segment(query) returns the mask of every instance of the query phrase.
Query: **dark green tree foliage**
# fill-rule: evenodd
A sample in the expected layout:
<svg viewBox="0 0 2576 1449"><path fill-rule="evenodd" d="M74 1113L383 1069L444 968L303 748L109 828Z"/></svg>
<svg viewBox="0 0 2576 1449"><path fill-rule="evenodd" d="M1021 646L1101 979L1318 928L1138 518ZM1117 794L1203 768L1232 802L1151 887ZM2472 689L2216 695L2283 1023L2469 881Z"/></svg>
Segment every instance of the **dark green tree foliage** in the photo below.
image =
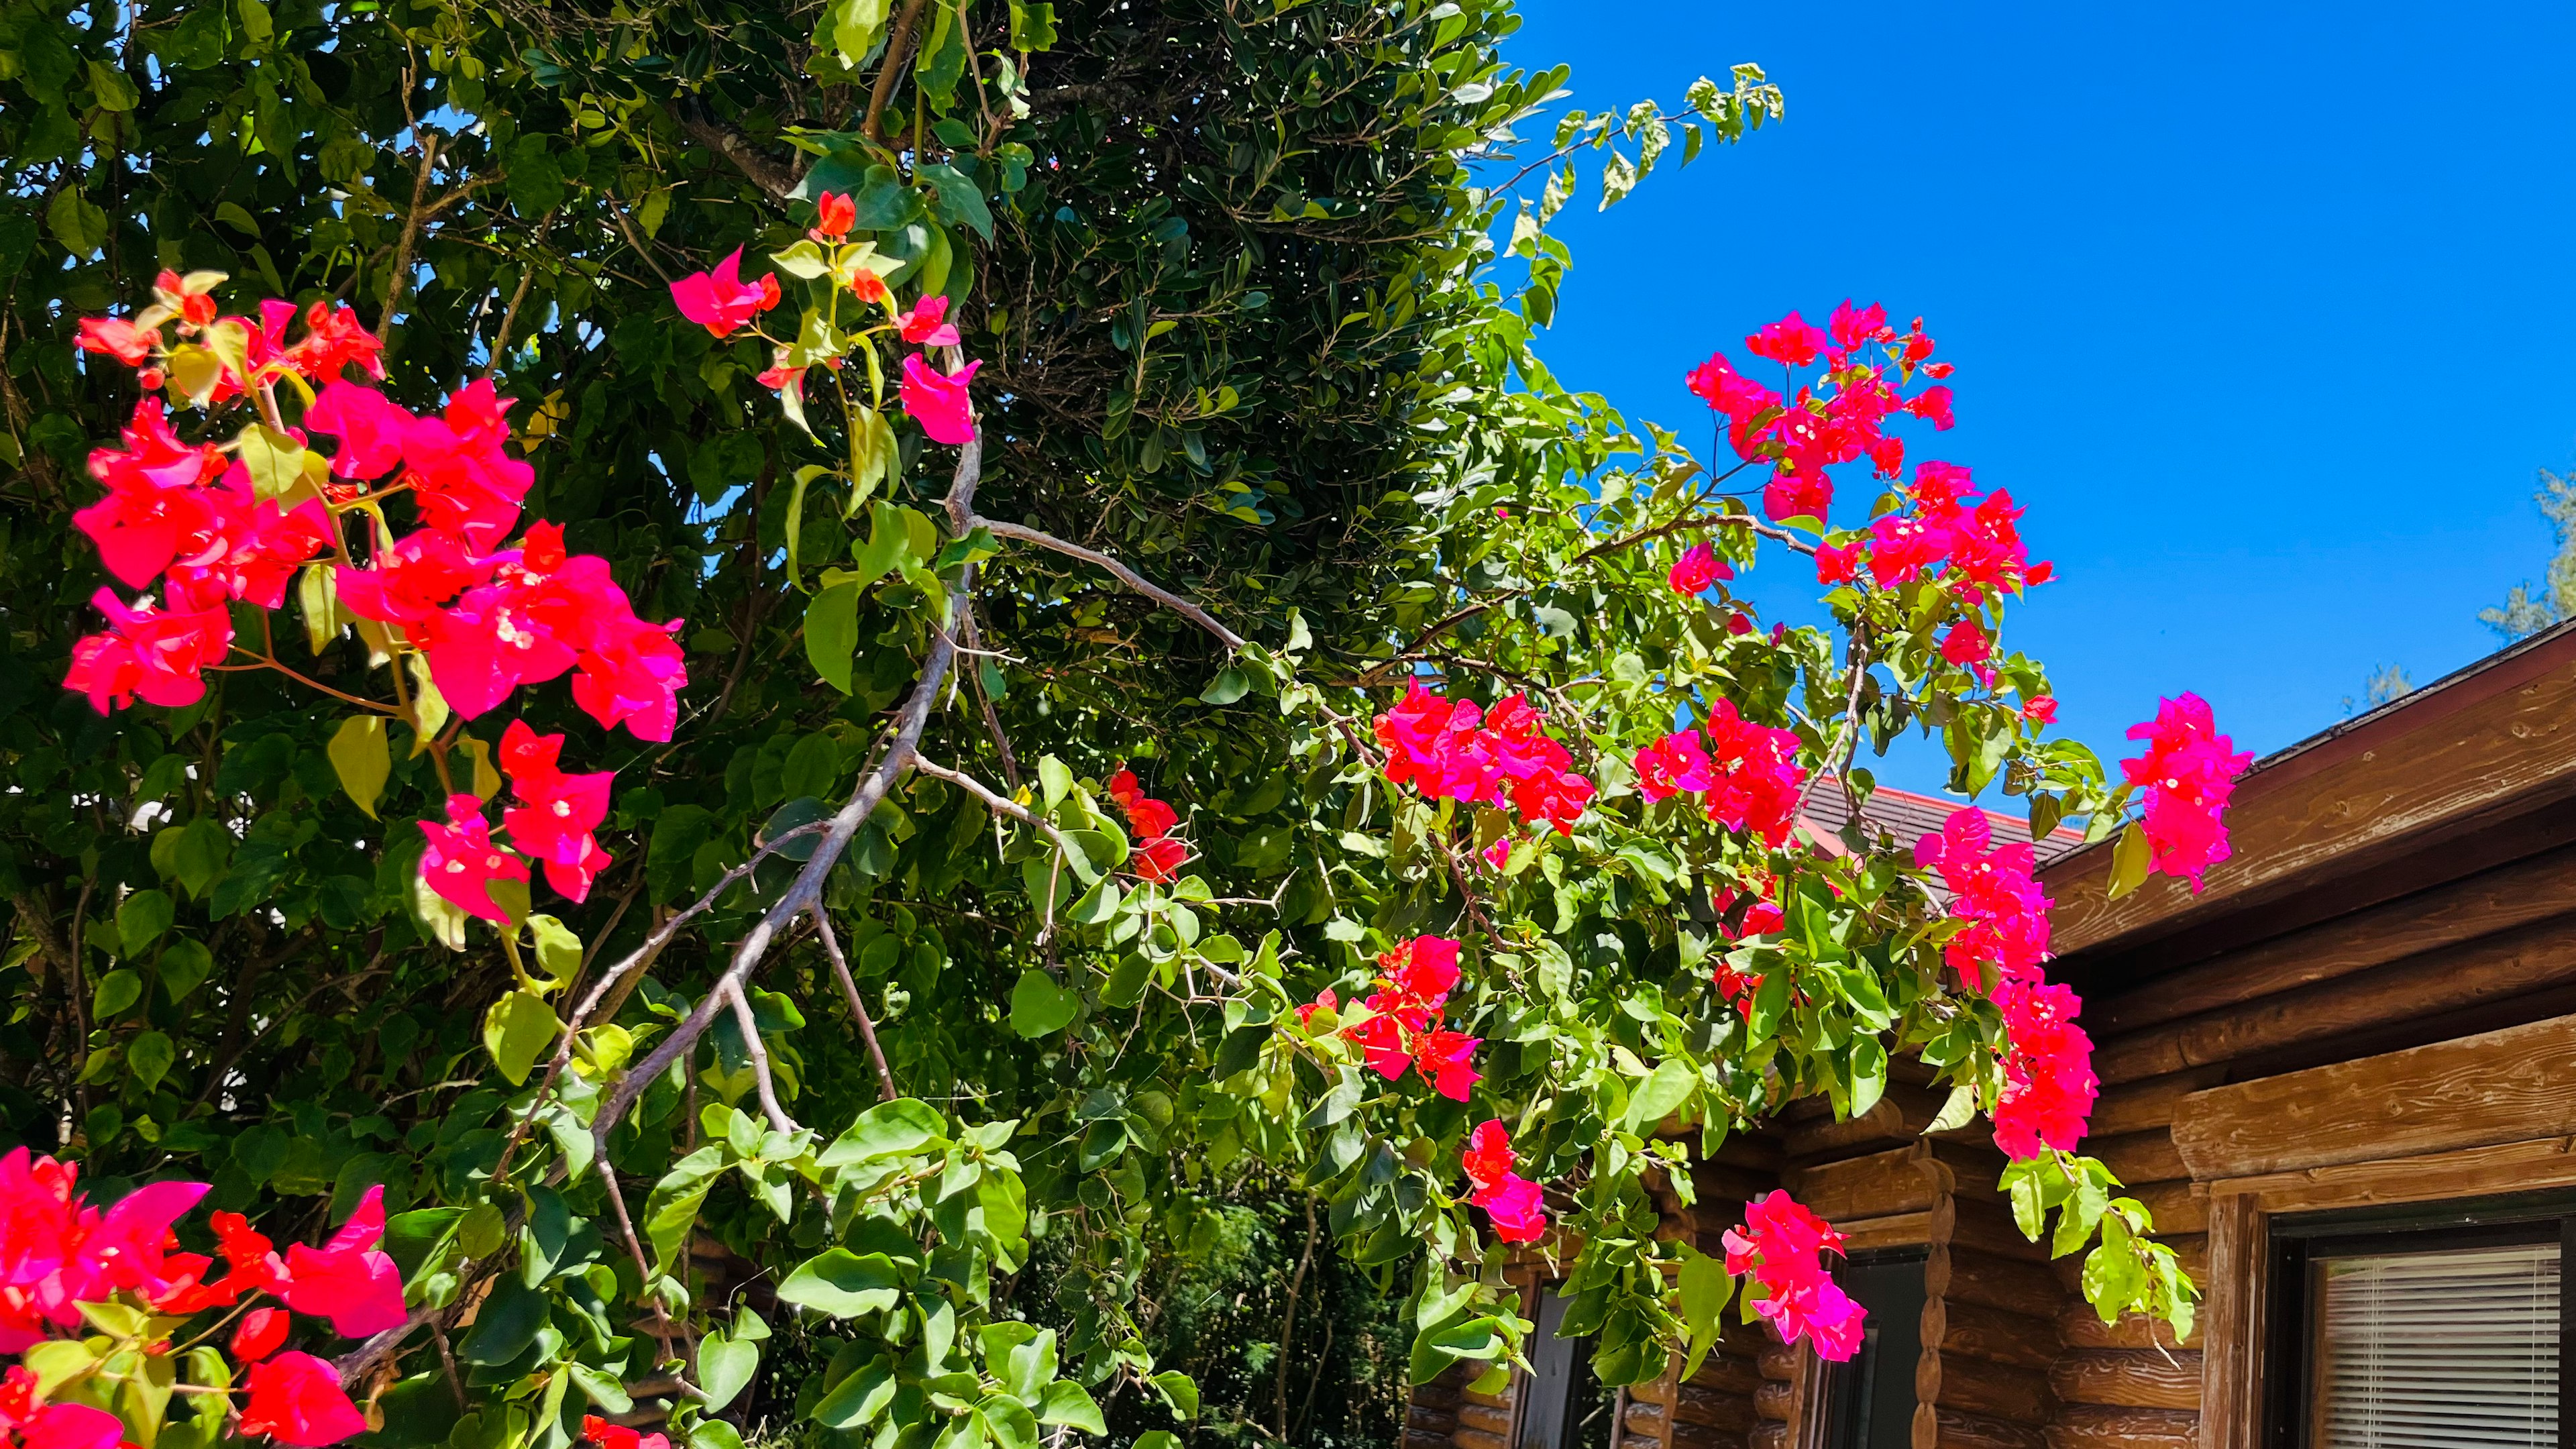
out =
<svg viewBox="0 0 2576 1449"><path fill-rule="evenodd" d="M509 1105L552 1049L492 1005L523 996L543 1022L750 852L764 825L846 796L925 647L920 621L878 596L857 609L847 695L813 682L805 615L817 567L866 544L871 513L791 480L841 447L826 409L813 439L779 422L755 341L718 342L672 317L664 284L732 250L792 241L821 189L850 190L908 286L955 297L983 372L984 511L1102 548L1276 640L1302 617L1320 657L1370 661L1425 619L1416 488L1465 432L1540 438L1514 467L1590 469L1609 442L1531 360L1516 303L1482 278L1495 204L1471 191L1465 162L1562 79L1501 71L1491 47L1514 23L1507 4L921 6L271 4L95 6L16 0L0 8L0 336L7 669L0 672L0 880L12 902L0 1082L9 1137L81 1158L92 1184L191 1174L286 1237L338 1216L368 1183L420 1215L407 1266L479 1284L511 1257L598 1267L593 1293L636 1293L594 1172L496 1190L496 1175L583 1135L567 1115L516 1141ZM261 668L225 673L201 706L100 716L58 684L104 574L68 515L98 495L83 466L135 403L134 376L71 347L74 318L134 308L162 268L229 272L229 309L263 295L349 301L389 342L387 391L416 409L480 375L513 396L539 480L526 508L609 560L646 618L684 616L692 684L669 746L599 735L555 688L513 702L535 728L572 734L571 767L618 769L612 871L585 905L550 904L584 946L521 964L458 936L411 882L444 764L471 790L501 717L431 742L394 726L388 783L367 813L341 787L327 748L342 717L330 700ZM1023 889L981 804L922 779L860 834L830 900L902 1091L1022 1121L1028 1202L1107 1230L1045 1238L1046 1275L1009 1291L1013 1309L1060 1325L1087 1381L1150 1360L1130 1308L1152 1286L1179 1356L1236 1405L1208 1417L1276 1423L1275 1364L1247 1351L1293 1248L1217 1180L1244 1141L1162 1149L1174 1104L1149 1073L1081 1072L1007 1020L1032 947L991 900ZM1087 778L1131 760L1156 794L1194 803L1205 873L1275 901L1293 953L1351 889L1323 861L1350 801L1290 761L1278 709L1208 634L1073 560L1032 551L989 562L967 700L934 729L928 751L1016 787L1035 770L1003 741L1041 737ZM1407 1286L1381 1247L1355 1267L1328 1235L1314 1268L1291 1394L1314 1443L1384 1438L1404 1345L1368 1292ZM810 933L749 994L784 1094L806 1121L847 1123L879 1085ZM643 1048L679 1016L794 866L781 858L738 882L603 1009ZM753 1088L745 1037L724 1018L696 1069L657 1085L617 1155L649 1183ZM756 1190L707 1197L697 1285L721 1308L728 1251L774 1267L788 1246ZM323 687L369 694L366 645L325 613L316 638L275 637L276 656ZM390 1438L428 1439L450 1418L417 1356L400 1365ZM526 1349L467 1342L474 1392L522 1393ZM948 481L907 431L893 500L929 509ZM554 1393L472 1423L561 1443ZM1541 317L1564 253L1531 226L1518 237ZM1224 1242L1239 1250L1150 1285L1153 1253ZM736 1414L810 1407L788 1377L755 1390ZM654 1355L639 1334L590 1357L636 1378ZM1111 1416L1137 1433L1168 1411L1131 1385ZM1239 1314L1184 1299L1226 1286L1265 1297ZM1151 1025L1183 1042L1223 1021ZM1713 96L1730 138L1748 113ZM1296 1189L1252 1201L1294 1216Z"/></svg>

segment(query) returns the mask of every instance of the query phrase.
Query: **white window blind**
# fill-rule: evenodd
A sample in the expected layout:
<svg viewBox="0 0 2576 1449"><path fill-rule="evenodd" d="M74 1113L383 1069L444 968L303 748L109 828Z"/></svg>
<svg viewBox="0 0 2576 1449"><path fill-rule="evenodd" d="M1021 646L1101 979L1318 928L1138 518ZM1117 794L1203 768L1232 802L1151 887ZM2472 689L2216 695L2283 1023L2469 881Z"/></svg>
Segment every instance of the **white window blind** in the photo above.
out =
<svg viewBox="0 0 2576 1449"><path fill-rule="evenodd" d="M2317 1263L2313 1449L2555 1449L2557 1442L2561 1264L2558 1244L2539 1245L2324 1259Z"/></svg>

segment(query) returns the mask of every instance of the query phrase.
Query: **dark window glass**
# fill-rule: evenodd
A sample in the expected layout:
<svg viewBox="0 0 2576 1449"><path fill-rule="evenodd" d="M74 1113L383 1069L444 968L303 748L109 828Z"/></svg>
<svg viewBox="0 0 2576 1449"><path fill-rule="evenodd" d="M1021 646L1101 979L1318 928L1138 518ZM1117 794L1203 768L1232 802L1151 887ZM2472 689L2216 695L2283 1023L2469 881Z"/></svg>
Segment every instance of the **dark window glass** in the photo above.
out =
<svg viewBox="0 0 2576 1449"><path fill-rule="evenodd" d="M1862 1347L1850 1362L1825 1365L1825 1379L1818 1402L1823 1418L1821 1443L1828 1449L1910 1449L1915 1399L1915 1375L1921 1347L1920 1326L1926 1299L1924 1280L1926 1254L1918 1249L1905 1252L1857 1257L1835 1274L1838 1284L1867 1310Z"/></svg>
<svg viewBox="0 0 2576 1449"><path fill-rule="evenodd" d="M1609 1449L1615 1442L1616 1390L1600 1385L1591 1368L1597 1341L1591 1338L1565 1338L1558 1333L1568 1302L1551 1289L1541 1291L1535 1318L1536 1328L1523 1347L1532 1371L1522 1385L1524 1394L1516 1449Z"/></svg>
<svg viewBox="0 0 2576 1449"><path fill-rule="evenodd" d="M2560 1267L2576 1228L2576 1204L2562 1194L2412 1209L2280 1219L2273 1224L2271 1332L2266 1375L2274 1449L2556 1449L2571 1442L2559 1424L2558 1375L2560 1348L2576 1299Z"/></svg>

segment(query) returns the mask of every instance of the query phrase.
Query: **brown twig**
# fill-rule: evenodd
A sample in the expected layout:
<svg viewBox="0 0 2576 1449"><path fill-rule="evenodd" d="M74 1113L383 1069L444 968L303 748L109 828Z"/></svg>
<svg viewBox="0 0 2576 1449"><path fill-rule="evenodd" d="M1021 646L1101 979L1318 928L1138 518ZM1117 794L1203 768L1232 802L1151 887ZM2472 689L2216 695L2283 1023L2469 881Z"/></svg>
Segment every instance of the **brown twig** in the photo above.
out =
<svg viewBox="0 0 2576 1449"><path fill-rule="evenodd" d="M411 201L397 245L390 276L375 332L379 338L389 337L397 305L407 284L412 257L424 217L427 192L438 151L437 134L422 130L414 122L413 131L422 154L417 167Z"/></svg>
<svg viewBox="0 0 2576 1449"><path fill-rule="evenodd" d="M891 97L897 77L908 59L906 51L924 5L924 0L908 0L896 19L881 60L880 70L872 86L862 128L863 135L872 142L882 142L881 118L885 107Z"/></svg>
<svg viewBox="0 0 2576 1449"><path fill-rule="evenodd" d="M831 925L828 911L817 913L816 919L820 938L858 1027L869 1055L880 1080L882 1101L894 1101L900 1096L877 1035L872 1017L866 1009L845 956Z"/></svg>
<svg viewBox="0 0 2576 1449"><path fill-rule="evenodd" d="M1027 542L1088 562L1112 574L1130 589L1184 616L1218 638L1230 650L1240 650L1246 641L1198 605L1155 584L1111 556L1023 525L978 517L971 520L971 526L985 528L996 536Z"/></svg>
<svg viewBox="0 0 2576 1449"><path fill-rule="evenodd" d="M785 1111L777 1097L768 1054L753 1012L741 987L736 983L727 993L736 1024L743 1036L746 1053L754 1067L757 1090L764 1112L773 1127L783 1133L794 1134L802 1129Z"/></svg>

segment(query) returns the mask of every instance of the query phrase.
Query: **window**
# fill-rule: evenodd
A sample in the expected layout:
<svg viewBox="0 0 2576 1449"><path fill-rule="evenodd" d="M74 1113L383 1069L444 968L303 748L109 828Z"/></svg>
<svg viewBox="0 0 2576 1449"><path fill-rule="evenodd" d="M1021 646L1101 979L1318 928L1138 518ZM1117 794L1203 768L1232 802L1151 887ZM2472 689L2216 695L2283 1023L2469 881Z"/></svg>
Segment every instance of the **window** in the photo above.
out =
<svg viewBox="0 0 2576 1449"><path fill-rule="evenodd" d="M2273 1225L2271 1342L2266 1374L2272 1449L2555 1449L2576 1444L2561 1428L2557 1395L2560 1345L2576 1299L2560 1267L2576 1231L2576 1198L2554 1194L2477 1203L2279 1219Z"/></svg>
<svg viewBox="0 0 2576 1449"><path fill-rule="evenodd" d="M1927 1254L1922 1249L1855 1257L1834 1275L1841 1287L1867 1310L1862 1347L1848 1363L1822 1365L1825 1374L1816 1399L1816 1427L1808 1442L1822 1449L1910 1449L1922 1312L1926 1302L1924 1275Z"/></svg>
<svg viewBox="0 0 2576 1449"><path fill-rule="evenodd" d="M1592 1372L1592 1358L1598 1342L1591 1338L1566 1338L1559 1334L1568 1301L1550 1287L1540 1291L1534 1331L1523 1347L1532 1371L1522 1385L1524 1393L1514 1449L1607 1449L1614 1441L1613 1422L1618 1402L1617 1391L1604 1388Z"/></svg>

